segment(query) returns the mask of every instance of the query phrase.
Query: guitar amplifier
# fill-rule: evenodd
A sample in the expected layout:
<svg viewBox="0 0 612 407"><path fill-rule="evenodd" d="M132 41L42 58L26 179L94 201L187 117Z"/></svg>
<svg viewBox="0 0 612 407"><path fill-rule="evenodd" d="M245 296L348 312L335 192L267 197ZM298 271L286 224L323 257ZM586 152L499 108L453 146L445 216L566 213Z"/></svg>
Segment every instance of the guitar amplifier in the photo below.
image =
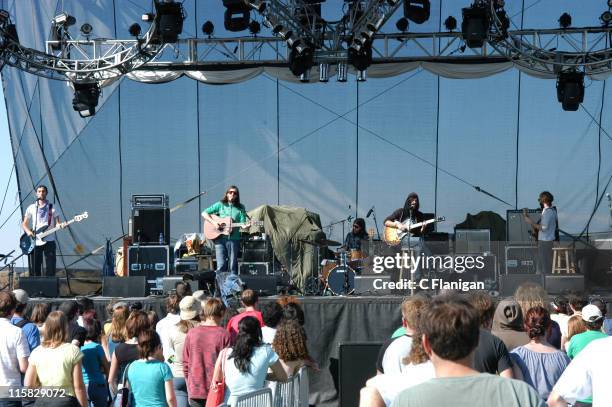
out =
<svg viewBox="0 0 612 407"><path fill-rule="evenodd" d="M174 262L174 269L176 274L197 272L199 269L198 263L198 259L194 257L188 257L190 258L176 259Z"/></svg>
<svg viewBox="0 0 612 407"><path fill-rule="evenodd" d="M271 275L272 273L272 264L269 262L239 262L239 274L242 275L258 276Z"/></svg>
<svg viewBox="0 0 612 407"><path fill-rule="evenodd" d="M243 262L272 262L272 247L269 240L260 239L262 240L247 240L243 242L242 254L242 258Z"/></svg>
<svg viewBox="0 0 612 407"><path fill-rule="evenodd" d="M490 229L455 229L455 254L469 254L490 252Z"/></svg>
<svg viewBox="0 0 612 407"><path fill-rule="evenodd" d="M132 209L141 208L169 208L169 197L165 194L153 194L151 195L132 195L131 203Z"/></svg>
<svg viewBox="0 0 612 407"><path fill-rule="evenodd" d="M169 246L142 246L134 245L128 247L128 252L127 256L128 262L128 275L133 276L146 276L148 280L150 278L162 277L170 274L169 264Z"/></svg>
<svg viewBox="0 0 612 407"><path fill-rule="evenodd" d="M506 235L506 240L509 242L519 242L522 244L536 243L536 239L530 235L531 226L525 222L522 210L507 210ZM532 221L537 222L540 218L541 211L538 209L528 209L527 214Z"/></svg>
<svg viewBox="0 0 612 407"><path fill-rule="evenodd" d="M506 254L506 260L505 265L506 275L511 274L535 274L537 269L537 247L533 246L508 246L505 248Z"/></svg>

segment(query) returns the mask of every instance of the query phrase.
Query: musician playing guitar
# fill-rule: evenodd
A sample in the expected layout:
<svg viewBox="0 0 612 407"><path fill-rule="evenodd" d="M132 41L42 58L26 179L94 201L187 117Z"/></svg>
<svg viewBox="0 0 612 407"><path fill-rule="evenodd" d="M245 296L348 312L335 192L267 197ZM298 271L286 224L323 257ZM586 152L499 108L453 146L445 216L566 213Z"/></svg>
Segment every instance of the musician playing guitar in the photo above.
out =
<svg viewBox="0 0 612 407"><path fill-rule="evenodd" d="M22 224L22 228L27 235L31 237L35 237L35 231L43 229L46 227L50 229L56 226L64 227L64 223L60 223L60 212L46 199L48 192L47 186L41 185L36 188L37 199L35 203L30 205L26 210ZM46 237L44 241L36 241L36 247L30 255L30 259L29 263L31 276L41 276L43 256L44 256L46 265L45 276L54 276L56 271L56 251L55 236L52 234Z"/></svg>
<svg viewBox="0 0 612 407"><path fill-rule="evenodd" d="M210 216L215 215L222 218L229 217L234 222L244 224L240 227L244 229L249 228L248 218L245 208L240 202L240 196L238 188L232 184L226 191L222 199L206 209L202 213L205 222L209 222L214 225L217 229L222 230L226 225ZM238 275L238 263L237 259L238 255L240 240L240 228L234 228L228 236L222 234L214 240L217 267L216 272L229 270L233 274Z"/></svg>
<svg viewBox="0 0 612 407"><path fill-rule="evenodd" d="M524 219L532 228L538 240L538 273L545 274L550 274L552 270L553 241L559 240L558 233L558 220L556 207L552 206L553 196L549 191L542 191L539 196L538 201L542 210L540 220L536 222L529 218L526 208L523 211Z"/></svg>

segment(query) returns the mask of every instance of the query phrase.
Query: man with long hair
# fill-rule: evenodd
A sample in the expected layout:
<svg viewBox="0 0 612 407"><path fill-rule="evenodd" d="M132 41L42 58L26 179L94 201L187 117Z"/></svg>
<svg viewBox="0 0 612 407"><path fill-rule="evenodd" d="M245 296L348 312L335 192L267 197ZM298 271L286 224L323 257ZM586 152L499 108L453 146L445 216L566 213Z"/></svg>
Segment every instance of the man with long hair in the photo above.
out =
<svg viewBox="0 0 612 407"><path fill-rule="evenodd" d="M524 220L537 232L538 248L538 258L537 271L541 274L550 274L552 270L553 242L559 240L558 223L558 218L556 206L552 206L554 198L552 194L547 191L542 191L539 196L538 201L542 210L540 220L535 222L527 216L526 210L524 210Z"/></svg>
<svg viewBox="0 0 612 407"><path fill-rule="evenodd" d="M344 247L348 250L354 250L361 251L365 248L362 241L367 241L369 237L367 233L366 228L365 220L362 218L356 218L353 223L352 229L346 236L344 242Z"/></svg>
<svg viewBox="0 0 612 407"><path fill-rule="evenodd" d="M210 222L217 228L221 228L221 225L210 216L215 215L221 217L230 217L232 222L241 223L246 223L248 218L244 205L241 204L239 190L235 185L231 185L226 191L221 200L207 208L202 212L202 216L206 222ZM238 265L237 258L239 249L240 237L240 231L237 227L227 237L223 235L214 240L215 250L217 265L216 272L229 270L232 274L238 275Z"/></svg>

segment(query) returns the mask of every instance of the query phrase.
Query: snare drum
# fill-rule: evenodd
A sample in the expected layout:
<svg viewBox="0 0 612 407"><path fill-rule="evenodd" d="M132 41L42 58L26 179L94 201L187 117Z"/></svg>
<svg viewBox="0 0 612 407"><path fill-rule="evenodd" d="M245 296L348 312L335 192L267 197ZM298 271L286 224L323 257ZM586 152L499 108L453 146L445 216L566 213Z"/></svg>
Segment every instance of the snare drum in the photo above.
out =
<svg viewBox="0 0 612 407"><path fill-rule="evenodd" d="M333 295L348 295L354 293L355 281L355 273L350 267L341 265L333 268L328 274L326 280L326 287L331 291ZM347 277L348 273L348 286L345 290L345 284Z"/></svg>
<svg viewBox="0 0 612 407"><path fill-rule="evenodd" d="M351 249L350 252L350 261L356 261L362 259L366 257L364 253L362 251L355 249Z"/></svg>

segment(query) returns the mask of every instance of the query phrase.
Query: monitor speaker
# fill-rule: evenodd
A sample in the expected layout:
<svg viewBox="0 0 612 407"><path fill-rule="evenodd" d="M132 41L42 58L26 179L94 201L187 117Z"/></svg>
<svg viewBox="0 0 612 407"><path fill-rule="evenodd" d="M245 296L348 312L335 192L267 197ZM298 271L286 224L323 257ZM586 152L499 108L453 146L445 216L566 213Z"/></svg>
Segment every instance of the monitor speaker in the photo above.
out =
<svg viewBox="0 0 612 407"><path fill-rule="evenodd" d="M30 297L41 297L54 298L59 297L59 279L56 277L23 277L19 279L19 288L25 290Z"/></svg>
<svg viewBox="0 0 612 407"><path fill-rule="evenodd" d="M102 294L105 297L145 297L147 294L147 285L145 276L131 276L127 277L103 277Z"/></svg>
<svg viewBox="0 0 612 407"><path fill-rule="evenodd" d="M518 287L522 284L528 282L544 285L543 275L539 274L509 274L505 275L500 275L500 288L502 296L512 296Z"/></svg>

